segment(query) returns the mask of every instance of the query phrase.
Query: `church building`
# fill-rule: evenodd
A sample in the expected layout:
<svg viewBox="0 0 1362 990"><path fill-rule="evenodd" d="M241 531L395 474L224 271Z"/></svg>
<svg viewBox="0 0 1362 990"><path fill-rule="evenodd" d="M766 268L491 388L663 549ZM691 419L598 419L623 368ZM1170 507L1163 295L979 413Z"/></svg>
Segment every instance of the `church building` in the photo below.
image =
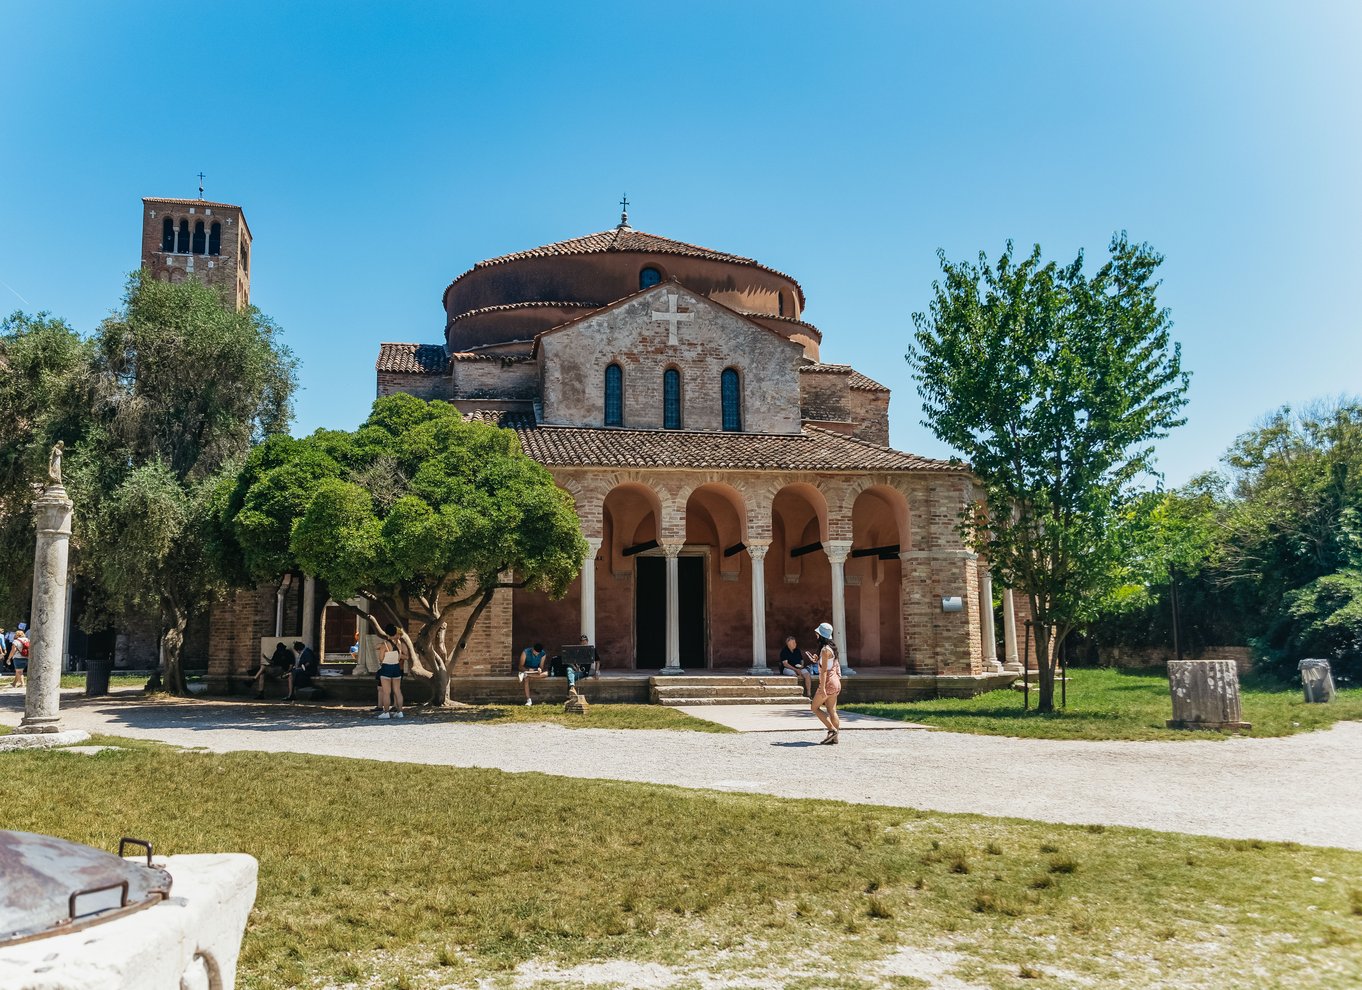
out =
<svg viewBox="0 0 1362 990"><path fill-rule="evenodd" d="M578 580L559 602L533 591L509 591L485 617L456 675L509 673L517 649L540 640L552 651L584 634L599 648L605 671L768 673L788 633L810 648L814 625L830 620L846 664L859 673L907 675L918 687L966 694L998 683L990 573L956 531L961 506L980 495L966 466L898 451L889 446L889 389L848 365L822 362L823 333L803 319L806 294L796 279L754 260L632 229L625 213L616 228L478 262L443 290L444 340L436 343L383 343L376 363L378 395L402 392L452 403L466 416L516 431L525 453L542 464L573 498L590 551ZM1016 665L1014 616L1005 608L1009 669Z"/></svg>

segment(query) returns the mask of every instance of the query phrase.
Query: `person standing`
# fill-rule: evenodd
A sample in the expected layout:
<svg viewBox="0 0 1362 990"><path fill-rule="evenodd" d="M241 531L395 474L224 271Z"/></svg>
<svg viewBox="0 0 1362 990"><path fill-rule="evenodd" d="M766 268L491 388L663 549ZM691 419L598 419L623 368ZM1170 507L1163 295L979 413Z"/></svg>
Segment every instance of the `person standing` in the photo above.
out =
<svg viewBox="0 0 1362 990"><path fill-rule="evenodd" d="M24 624L20 624L8 654L8 659L14 670L14 677L11 683L10 687L24 687L26 674L28 668L30 648L30 642L27 636Z"/></svg>
<svg viewBox="0 0 1362 990"><path fill-rule="evenodd" d="M382 638L385 648L378 674L380 681L379 706L381 710L377 717L381 719L404 718L401 682L404 670L404 661L407 650L405 643L399 635L396 625L389 624L384 627Z"/></svg>
<svg viewBox="0 0 1362 990"><path fill-rule="evenodd" d="M825 621L815 630L819 643L819 654L817 662L819 680L817 689L811 703L811 709L827 729L827 735L820 745L837 745L840 727L840 720L836 709L837 699L841 689L841 672L840 663L833 640L833 627Z"/></svg>
<svg viewBox="0 0 1362 990"><path fill-rule="evenodd" d="M522 652L520 660L520 669L517 674L518 678L524 689L525 706L532 706L533 702L530 689L530 679L535 678L540 678L548 676L547 658L545 649L542 643L535 642L531 647L525 648Z"/></svg>

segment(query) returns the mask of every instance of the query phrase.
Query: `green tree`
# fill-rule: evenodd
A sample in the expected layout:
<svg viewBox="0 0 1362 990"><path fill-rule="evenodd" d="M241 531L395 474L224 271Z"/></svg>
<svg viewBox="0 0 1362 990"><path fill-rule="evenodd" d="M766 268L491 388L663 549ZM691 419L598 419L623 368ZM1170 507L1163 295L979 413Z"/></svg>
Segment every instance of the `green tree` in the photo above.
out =
<svg viewBox="0 0 1362 990"><path fill-rule="evenodd" d="M1052 710L1055 658L1070 630L1090 619L1130 577L1123 551L1130 541L1129 526L1140 524L1130 498L1138 480L1153 471L1153 442L1178 425L1188 384L1166 310L1157 303L1155 273L1162 259L1145 244L1133 244L1122 233L1111 240L1108 261L1091 277L1085 276L1083 255L1065 267L1043 261L1039 245L1021 261L1014 258L1012 243L994 265L981 253L977 263L952 263L939 253L942 272L927 312L915 314L915 345L907 356L924 405L924 425L965 456L986 492L986 502L965 508L961 528L971 545L985 554L1002 583L1028 596L1039 668L1040 710Z"/></svg>
<svg viewBox="0 0 1362 990"><path fill-rule="evenodd" d="M231 480L254 443L287 428L296 363L279 339L279 328L255 307L237 311L214 290L193 279L175 285L152 280L143 272L130 277L123 307L100 325L93 339L96 400L92 413L98 445L87 445L69 472L73 497L80 497L75 520L79 572L93 581L96 606L109 619L126 610L150 609L159 616L166 688L175 693L186 693L181 650L188 618L206 609L223 585L215 554L215 511L224 497L224 476Z"/></svg>
<svg viewBox="0 0 1362 990"><path fill-rule="evenodd" d="M396 623L433 679L433 705L449 704L449 679L475 625L498 589L532 587L560 597L575 577L587 548L569 495L555 486L547 470L523 454L514 432L464 420L450 404L397 395L377 399L367 420L353 433L321 431L303 440L276 439L260 446L250 455L222 512L222 524L239 550L240 570L254 580L270 580L295 567L325 581L336 601L360 596L377 619Z"/></svg>

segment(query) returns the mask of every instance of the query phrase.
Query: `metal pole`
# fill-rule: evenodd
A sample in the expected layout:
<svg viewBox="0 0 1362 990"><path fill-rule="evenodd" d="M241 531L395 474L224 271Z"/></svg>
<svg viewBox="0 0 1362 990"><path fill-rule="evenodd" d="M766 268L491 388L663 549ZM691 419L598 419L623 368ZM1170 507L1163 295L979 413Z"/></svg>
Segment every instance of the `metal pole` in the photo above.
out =
<svg viewBox="0 0 1362 990"><path fill-rule="evenodd" d="M1061 685L1061 707L1067 709L1067 673L1066 652L1064 648L1066 644L1061 643L1059 647L1060 653Z"/></svg>
<svg viewBox="0 0 1362 990"><path fill-rule="evenodd" d="M1170 591L1172 614L1172 624L1175 658L1180 661L1183 659L1180 635L1180 614L1178 596L1177 573L1175 568L1171 564L1169 569L1170 581Z"/></svg>
<svg viewBox="0 0 1362 990"><path fill-rule="evenodd" d="M1029 711L1029 656L1031 641L1031 634L1032 620L1028 619L1024 622L1026 637L1025 642L1023 668L1024 698L1024 711Z"/></svg>

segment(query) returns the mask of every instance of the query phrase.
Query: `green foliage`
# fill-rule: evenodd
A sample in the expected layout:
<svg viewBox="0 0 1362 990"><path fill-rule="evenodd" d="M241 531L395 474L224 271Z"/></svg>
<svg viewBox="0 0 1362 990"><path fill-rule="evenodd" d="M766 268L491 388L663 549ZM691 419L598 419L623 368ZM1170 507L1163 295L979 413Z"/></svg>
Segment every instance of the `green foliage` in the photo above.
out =
<svg viewBox="0 0 1362 990"><path fill-rule="evenodd" d="M1038 656L1048 659L1051 629L1061 643L1070 629L1092 618L1133 576L1129 548L1138 536L1144 504L1133 496L1136 481L1153 470L1153 442L1178 425L1188 383L1166 311L1157 303L1155 272L1162 259L1147 246L1133 244L1122 234L1111 239L1109 260L1091 277L1085 275L1082 255L1065 267L1043 260L1038 245L1026 258L1015 260L1011 243L997 262L952 263L940 254L942 274L927 312L915 314L915 345L908 356L924 405L926 426L965 456L984 487L987 504L968 507L962 524L967 540L987 556L1002 584L1022 590L1031 602ZM1049 708L1054 669L1048 662L1042 665L1040 705Z"/></svg>
<svg viewBox="0 0 1362 990"><path fill-rule="evenodd" d="M322 431L302 441L268 441L251 453L220 518L240 549L242 570L255 580L271 580L296 567L325 581L336 599L360 596L377 606L376 613L419 628L414 646L442 678L436 696L442 700L443 680L462 650L468 630L497 587L532 587L560 597L575 577L586 549L569 496L555 485L547 471L522 453L514 432L467 421L449 404L397 394L377 400L368 419L353 433ZM445 635L458 610L472 608L460 635Z"/></svg>
<svg viewBox="0 0 1362 990"><path fill-rule="evenodd" d="M1266 641L1276 658L1292 668L1303 657L1331 658L1337 678L1344 683L1362 678L1362 571L1349 569L1319 577L1303 587L1286 594L1282 608L1267 633Z"/></svg>

